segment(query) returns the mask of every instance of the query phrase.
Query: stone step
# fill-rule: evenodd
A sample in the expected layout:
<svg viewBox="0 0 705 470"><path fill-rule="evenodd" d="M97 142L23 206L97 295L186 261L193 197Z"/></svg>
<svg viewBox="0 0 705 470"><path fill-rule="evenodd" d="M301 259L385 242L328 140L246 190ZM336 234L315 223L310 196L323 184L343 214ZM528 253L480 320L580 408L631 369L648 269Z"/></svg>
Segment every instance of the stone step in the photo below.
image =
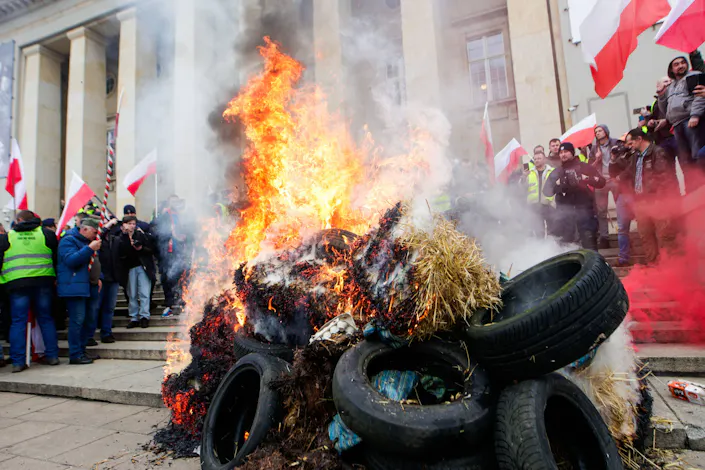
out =
<svg viewBox="0 0 705 470"><path fill-rule="evenodd" d="M630 262L633 264L645 264L646 260L645 255L641 254L630 254ZM616 268L619 261L618 256L608 256L610 257L605 256L605 260L607 261L609 265Z"/></svg>
<svg viewBox="0 0 705 470"><path fill-rule="evenodd" d="M637 353L640 359L645 362L656 375L705 376L705 346L692 344L653 344L642 344L637 346Z"/></svg>
<svg viewBox="0 0 705 470"><path fill-rule="evenodd" d="M122 341L111 344L104 344L100 343L95 347L88 348L93 355L97 354L103 359L139 360L158 361L165 361L167 356L166 353L166 341ZM59 357L68 357L68 341L62 339L59 343ZM3 350L6 356L9 355L9 344L3 342Z"/></svg>
<svg viewBox="0 0 705 470"><path fill-rule="evenodd" d="M629 329L632 334L635 343L641 344L648 343L677 344L684 344L689 342L692 337L692 331L684 326L682 322L676 321L659 321L644 323L634 321L629 324Z"/></svg>
<svg viewBox="0 0 705 470"><path fill-rule="evenodd" d="M88 399L114 403L158 407L163 407L160 390L163 377L163 362L151 360L135 360L101 359L89 365L69 365L67 359L61 359L61 366L48 366L34 363L29 369L17 374L11 373L9 367L0 370L0 391Z"/></svg>
<svg viewBox="0 0 705 470"><path fill-rule="evenodd" d="M150 321L150 327L155 326L172 326L183 325L184 320L178 316L174 316L166 318L162 317L160 310L159 314L153 311ZM125 309L125 316L115 316L113 319L113 327L126 327L130 320L127 314L127 309Z"/></svg>
<svg viewBox="0 0 705 470"><path fill-rule="evenodd" d="M173 337L179 338L184 337L182 330L179 326L151 326L147 328L138 328L128 329L125 327L117 327L113 328L113 335L117 342L131 342L135 341L144 342L152 342L150 341L164 342ZM68 331L64 330L57 333L59 340L68 340ZM100 335L97 331L94 337L100 344Z"/></svg>

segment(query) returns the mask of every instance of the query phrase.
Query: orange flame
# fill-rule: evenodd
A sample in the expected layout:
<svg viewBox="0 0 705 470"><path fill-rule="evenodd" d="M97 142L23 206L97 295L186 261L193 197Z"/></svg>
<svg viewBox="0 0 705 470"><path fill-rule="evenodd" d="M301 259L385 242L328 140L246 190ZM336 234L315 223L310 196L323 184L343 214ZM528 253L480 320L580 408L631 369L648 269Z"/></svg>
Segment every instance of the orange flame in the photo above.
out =
<svg viewBox="0 0 705 470"><path fill-rule="evenodd" d="M252 260L265 248L276 249L296 247L304 237L324 228L343 227L357 233L365 233L376 219L378 210L386 207L386 201L374 205L364 204L357 208L353 207L356 187L365 181L367 170L365 166L366 152L357 148L340 116L330 113L322 92L314 87L295 88L304 70L303 65L280 51L279 46L266 37L264 46L259 49L265 63L263 72L250 80L242 92L230 102L223 115L226 120L238 119L243 123L249 144L243 155L247 193L250 205L241 213L241 220L226 243L236 263Z"/></svg>

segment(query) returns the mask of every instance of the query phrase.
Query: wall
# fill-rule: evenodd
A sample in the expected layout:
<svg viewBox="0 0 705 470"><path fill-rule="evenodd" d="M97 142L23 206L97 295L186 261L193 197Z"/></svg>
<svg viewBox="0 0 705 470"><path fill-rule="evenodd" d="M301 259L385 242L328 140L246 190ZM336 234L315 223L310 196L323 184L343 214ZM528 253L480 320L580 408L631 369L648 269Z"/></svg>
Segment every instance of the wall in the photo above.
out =
<svg viewBox="0 0 705 470"><path fill-rule="evenodd" d="M456 157L462 160L484 161L484 147L480 139L481 124L484 111L484 104L476 105L472 102L469 67L466 49L466 40L472 38L499 31L503 31L507 63L507 73L511 98L499 102L491 102L489 110L495 151L501 149L514 137L518 137L519 130L511 56L511 47L507 14L506 0L494 0L483 2L473 2L462 0L440 0L443 19L443 46L445 53L441 57L441 75L444 80L444 106L452 125L451 145Z"/></svg>

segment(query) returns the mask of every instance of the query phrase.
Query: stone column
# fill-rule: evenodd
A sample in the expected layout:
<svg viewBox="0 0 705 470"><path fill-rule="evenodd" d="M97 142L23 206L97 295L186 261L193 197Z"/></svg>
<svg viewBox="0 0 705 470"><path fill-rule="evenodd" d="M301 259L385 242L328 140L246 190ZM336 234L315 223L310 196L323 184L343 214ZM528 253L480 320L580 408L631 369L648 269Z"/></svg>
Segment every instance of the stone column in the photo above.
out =
<svg viewBox="0 0 705 470"><path fill-rule="evenodd" d="M123 185L124 176L135 166L140 157L136 156L137 112L137 64L138 50L136 9L133 7L118 13L117 17L120 22L119 55L119 63L117 91L118 95L123 92L123 98L120 110L120 116L116 146L117 150L116 159L116 211L120 212L126 204L135 204L135 199Z"/></svg>
<svg viewBox="0 0 705 470"><path fill-rule="evenodd" d="M346 99L346 86L342 52L341 31L350 16L350 0L313 0L313 15L315 66L315 80L327 97L330 109L339 109Z"/></svg>
<svg viewBox="0 0 705 470"><path fill-rule="evenodd" d="M552 33L549 21L549 13L546 2L528 2L524 0L507 0L510 38L521 142L527 148L537 144L548 145L549 139L562 135L556 70L553 54Z"/></svg>
<svg viewBox="0 0 705 470"><path fill-rule="evenodd" d="M436 2L431 0L401 0L401 18L403 51L405 68L406 90L407 101L411 104L420 104L438 109L442 108L438 48L442 42L439 36L440 29L438 24L439 18Z"/></svg>
<svg viewBox="0 0 705 470"><path fill-rule="evenodd" d="M106 92L106 57L104 40L100 35L85 27L80 27L66 33L71 42L69 66L69 82L68 86L66 136L66 174L69 181L72 170L77 172L101 200L105 182L107 129Z"/></svg>
<svg viewBox="0 0 705 470"><path fill-rule="evenodd" d="M22 105L19 117L18 142L21 149L25 172L25 177L29 209L37 212L43 217L59 217L59 201L64 195L60 194L62 172L61 167L61 65L63 57L40 45L35 45L23 49L24 65L22 89Z"/></svg>

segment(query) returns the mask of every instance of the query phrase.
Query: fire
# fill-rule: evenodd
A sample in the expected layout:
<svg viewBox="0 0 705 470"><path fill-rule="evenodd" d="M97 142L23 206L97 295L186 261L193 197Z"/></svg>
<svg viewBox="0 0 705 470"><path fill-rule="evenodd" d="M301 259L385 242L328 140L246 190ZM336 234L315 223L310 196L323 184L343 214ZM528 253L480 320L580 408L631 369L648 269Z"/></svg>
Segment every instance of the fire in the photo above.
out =
<svg viewBox="0 0 705 470"><path fill-rule="evenodd" d="M243 436L245 441L247 441L249 439L250 433L247 431L245 431Z"/></svg>
<svg viewBox="0 0 705 470"><path fill-rule="evenodd" d="M342 117L330 112L324 95L320 89L310 86L296 87L304 70L303 65L281 51L277 44L265 37L265 45L259 49L264 61L264 71L250 80L238 96L231 101L223 115L226 120L241 120L249 143L243 155L247 193L250 205L241 214L241 220L230 235L227 245L235 265L252 260L265 249L281 250L298 246L303 238L320 230L333 227L346 229L359 234L364 233L377 221L379 214L404 191L408 191L417 178L398 178L393 184L375 185L374 180L392 168L403 167L416 172L421 166L414 165L417 145L413 145L409 155L379 162L381 150L374 145L370 135L360 148L355 144Z"/></svg>

